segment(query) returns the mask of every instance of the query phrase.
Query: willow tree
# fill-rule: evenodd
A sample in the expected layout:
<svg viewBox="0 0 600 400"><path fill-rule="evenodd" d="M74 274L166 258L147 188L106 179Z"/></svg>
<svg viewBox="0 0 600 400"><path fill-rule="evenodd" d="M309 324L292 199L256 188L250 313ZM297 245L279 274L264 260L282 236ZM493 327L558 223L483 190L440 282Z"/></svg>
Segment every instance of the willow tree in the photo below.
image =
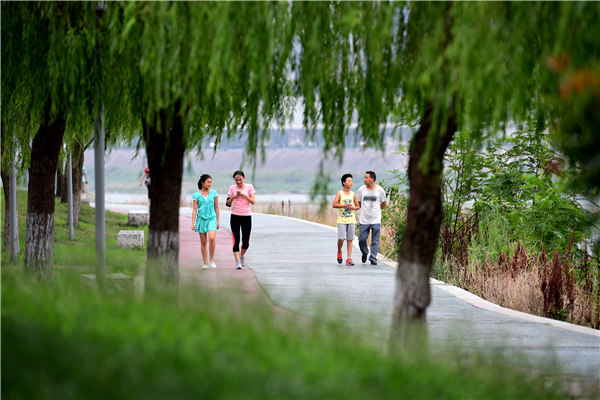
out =
<svg viewBox="0 0 600 400"><path fill-rule="evenodd" d="M107 38L113 44L103 62L103 93L107 102L123 102L132 118L137 122L142 142L146 149L152 182L146 276L146 292L178 287L179 211L184 154L187 149L200 148L204 139L210 137L217 143L225 136L233 137L243 130L248 131L248 148L253 155L262 142L263 130L273 118L281 118L285 112L286 77L291 41L286 39L288 5L283 3L238 3L138 2L107 5Z"/></svg>
<svg viewBox="0 0 600 400"><path fill-rule="evenodd" d="M29 169L25 262L25 268L44 278L52 277L54 233L54 204L55 176L58 158L66 131L81 125L82 121L91 120L90 112L94 86L91 79L92 52L95 15L92 3L56 2L42 2L32 3L2 2L2 112L3 134L18 137L20 145L10 148L13 157L18 151Z"/></svg>
<svg viewBox="0 0 600 400"><path fill-rule="evenodd" d="M599 86L589 68L598 68L598 7L585 3L376 3L293 3L293 18L300 51L296 63L298 70L297 95L303 97L305 104L305 123L310 129L322 122L327 151L333 147L340 158L349 124L356 118L359 128L357 135L368 144L382 149L384 125L391 123L411 124L418 127L409 147L409 200L405 236L399 253L391 337L392 349L414 342L423 332L424 322L430 299L429 277L436 250L442 217L441 197L443 161L446 150L457 131L468 130L476 147L505 129L508 123L535 120L537 130L547 129L548 123L565 115L553 102L559 82L547 62L566 52L569 59L577 60L580 75L586 76L586 104L590 104ZM596 149L586 159L589 164L598 157ZM589 128L594 122L588 117L587 139L593 141ZM587 46L577 45L583 34ZM588 105L587 112L593 115L593 107Z"/></svg>

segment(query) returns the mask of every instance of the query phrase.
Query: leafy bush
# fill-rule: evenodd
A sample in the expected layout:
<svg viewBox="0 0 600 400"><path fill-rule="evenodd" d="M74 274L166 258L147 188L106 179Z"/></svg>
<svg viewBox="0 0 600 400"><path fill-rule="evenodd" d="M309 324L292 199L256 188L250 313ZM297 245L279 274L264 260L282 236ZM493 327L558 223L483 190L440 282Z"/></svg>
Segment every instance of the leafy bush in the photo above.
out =
<svg viewBox="0 0 600 400"><path fill-rule="evenodd" d="M493 290L509 291L511 284L506 284L500 258L523 252L531 255L556 253L561 255L561 274L541 263L526 263L509 275L512 280L518 275L532 274L536 293L529 297L527 311L592 326L597 326L600 306L598 279L600 260L597 252L590 252L592 233L599 223L579 202L580 196L555 177L563 166L560 154L553 150L547 133L521 125L518 131L490 143L483 152L473 148L469 132L461 132L451 145L446 157L443 198L444 216L441 229L437 256L433 266L433 276L451 282L475 293L483 295L484 280L489 279L505 282ZM390 206L383 212L382 231L390 233L391 241L382 241L382 253L393 258L399 252L406 221L406 173L394 170L394 179L385 182L385 189L390 195ZM549 279L553 273L555 277L564 276L563 280ZM495 298L502 299L503 293L499 293Z"/></svg>

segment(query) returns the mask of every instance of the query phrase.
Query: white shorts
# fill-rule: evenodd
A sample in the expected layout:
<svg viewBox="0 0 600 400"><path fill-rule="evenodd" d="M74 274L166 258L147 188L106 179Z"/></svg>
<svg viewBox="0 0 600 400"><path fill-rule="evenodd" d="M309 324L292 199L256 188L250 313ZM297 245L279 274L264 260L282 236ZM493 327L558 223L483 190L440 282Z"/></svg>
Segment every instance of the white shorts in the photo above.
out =
<svg viewBox="0 0 600 400"><path fill-rule="evenodd" d="M338 239L341 240L345 240L352 241L355 235L355 224L346 224L338 223Z"/></svg>

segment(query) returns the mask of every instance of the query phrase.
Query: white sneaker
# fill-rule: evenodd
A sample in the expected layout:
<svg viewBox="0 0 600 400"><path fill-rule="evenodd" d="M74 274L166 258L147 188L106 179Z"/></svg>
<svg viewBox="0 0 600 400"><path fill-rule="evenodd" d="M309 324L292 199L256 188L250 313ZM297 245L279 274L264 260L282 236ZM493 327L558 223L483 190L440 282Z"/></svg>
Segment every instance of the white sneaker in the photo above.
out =
<svg viewBox="0 0 600 400"><path fill-rule="evenodd" d="M209 267L209 265L203 265L202 269L208 269Z"/></svg>
<svg viewBox="0 0 600 400"><path fill-rule="evenodd" d="M242 267L245 268L247 267L246 261L245 257L240 257L240 262Z"/></svg>
<svg viewBox="0 0 600 400"><path fill-rule="evenodd" d="M214 269L215 268L217 268L216 262L215 264L214 262L210 264L210 267Z"/></svg>
<svg viewBox="0 0 600 400"><path fill-rule="evenodd" d="M240 270L241 268L242 270L242 266L241 262L238 262L236 266L236 269Z"/></svg>

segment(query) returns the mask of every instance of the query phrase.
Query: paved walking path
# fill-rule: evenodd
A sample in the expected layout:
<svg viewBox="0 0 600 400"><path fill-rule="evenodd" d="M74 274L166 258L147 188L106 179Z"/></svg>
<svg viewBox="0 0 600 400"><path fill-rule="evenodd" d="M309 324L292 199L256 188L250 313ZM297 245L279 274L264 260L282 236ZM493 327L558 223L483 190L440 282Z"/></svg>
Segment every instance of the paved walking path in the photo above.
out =
<svg viewBox="0 0 600 400"><path fill-rule="evenodd" d="M236 281L245 291L260 296L263 290L275 305L300 314L345 325L352 329L382 338L386 337L390 327L396 267L381 262L376 266L361 263L358 247L354 249L355 266L338 265L335 260L336 232L334 228L295 219L254 213L251 242L247 257L249 269L239 271L235 270L229 228L229 212L220 211L222 228L217 233L217 270L202 270L198 234L191 231L191 209L181 209L180 232L180 266L182 282L195 280L217 286ZM509 310L489 303L456 287L432 279L432 303L426 313L431 340L436 348L450 351L458 347L463 351L498 351L514 360L541 370L551 369L557 364L563 372L600 380L600 331Z"/></svg>
<svg viewBox="0 0 600 400"><path fill-rule="evenodd" d="M214 294L226 297L231 297L229 290L241 290L254 298L266 297L251 269L236 270L234 258L232 252L232 238L229 228L229 214L226 219L222 217L221 221L224 226L217 230L215 258L216 269L202 269L203 264L199 234L191 230L191 218L186 216L180 216L180 251L179 258L180 280L183 285L191 285L200 284L214 290ZM187 210L183 209L183 213L188 214Z"/></svg>

